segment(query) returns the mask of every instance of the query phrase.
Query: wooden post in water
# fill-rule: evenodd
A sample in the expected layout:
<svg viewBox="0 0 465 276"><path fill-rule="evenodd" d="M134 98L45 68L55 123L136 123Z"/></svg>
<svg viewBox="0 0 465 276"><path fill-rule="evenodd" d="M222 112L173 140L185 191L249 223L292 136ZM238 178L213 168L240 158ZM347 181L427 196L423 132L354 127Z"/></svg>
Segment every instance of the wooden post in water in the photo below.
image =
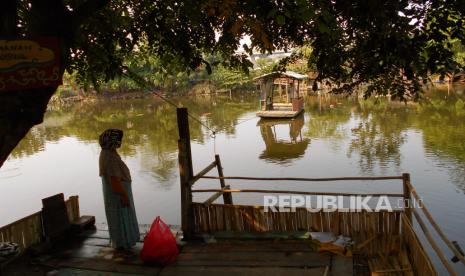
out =
<svg viewBox="0 0 465 276"><path fill-rule="evenodd" d="M404 197L403 195L404 203L404 210L407 217L410 223L412 223L412 211L413 205L412 207L413 202L412 202L410 194L411 194L410 187L410 174L408 173L404 173L402 174L403 180L403 191Z"/></svg>
<svg viewBox="0 0 465 276"><path fill-rule="evenodd" d="M190 181L193 177L193 171L191 149L187 108L177 108L177 120L179 133L178 148L179 152L178 157L180 176L181 204L181 223L184 239L189 239L192 237L194 230L194 216L192 206L192 195Z"/></svg>
<svg viewBox="0 0 465 276"><path fill-rule="evenodd" d="M219 177L224 177L220 158L218 154L216 154L215 157L215 159L217 166L218 173ZM223 193L223 196L224 204L233 204L232 195L231 193ZM220 184L222 189L224 189L226 187L224 179L220 179Z"/></svg>

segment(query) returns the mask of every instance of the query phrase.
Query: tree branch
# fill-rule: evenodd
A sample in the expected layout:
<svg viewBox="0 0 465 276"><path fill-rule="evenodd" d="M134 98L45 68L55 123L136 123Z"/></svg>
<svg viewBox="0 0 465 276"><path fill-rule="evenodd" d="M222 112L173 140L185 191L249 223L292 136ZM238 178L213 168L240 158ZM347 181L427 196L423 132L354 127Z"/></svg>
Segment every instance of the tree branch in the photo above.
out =
<svg viewBox="0 0 465 276"><path fill-rule="evenodd" d="M18 0L4 0L0 6L0 36L7 37L13 37L17 35L17 30L18 16L17 12Z"/></svg>
<svg viewBox="0 0 465 276"><path fill-rule="evenodd" d="M73 30L76 30L86 19L90 17L96 12L100 10L110 3L110 0L88 0L83 4L76 8L72 15L71 21Z"/></svg>

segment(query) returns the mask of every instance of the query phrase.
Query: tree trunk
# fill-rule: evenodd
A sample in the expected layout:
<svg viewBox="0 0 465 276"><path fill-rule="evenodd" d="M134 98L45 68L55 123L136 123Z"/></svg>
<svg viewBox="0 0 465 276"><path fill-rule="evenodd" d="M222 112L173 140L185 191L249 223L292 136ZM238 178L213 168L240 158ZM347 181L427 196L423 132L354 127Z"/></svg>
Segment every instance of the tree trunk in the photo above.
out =
<svg viewBox="0 0 465 276"><path fill-rule="evenodd" d="M11 152L34 125L39 124L43 121L43 117L47 107L47 103L56 90L56 88L44 88L40 89L35 89L20 91L0 92L0 99L0 168Z"/></svg>
<svg viewBox="0 0 465 276"><path fill-rule="evenodd" d="M16 10L17 12L17 0L1 0L4 1L0 7L0 35L4 37L13 37L17 35L17 28L18 16Z"/></svg>
<svg viewBox="0 0 465 276"><path fill-rule="evenodd" d="M77 8L73 12L65 7L63 0L30 0L31 9L29 12L31 16L28 17L29 22L21 23L27 25L26 29L22 29L28 33L20 33L29 37L33 37L49 36L58 38L61 50L60 57L61 55L60 78L61 78L69 60L70 48L73 42L75 32L83 21L97 11L101 9L111 1L107 0L88 0L84 2ZM47 88L42 88L4 92L0 92L0 168L11 152L33 126L42 122L49 101L51 97L56 91L57 87L51 87ZM18 0L0 0L0 37L7 38L11 38L20 37L18 30Z"/></svg>
<svg viewBox="0 0 465 276"><path fill-rule="evenodd" d="M23 90L16 90L4 92L0 92L0 168L4 163L10 153L33 126L42 122L47 106L49 100L58 87L50 87L48 88L42 88ZM32 18L33 22L28 22L30 26L28 35L33 36L54 36L62 38L66 28L70 25L66 21L65 10L61 0L54 0L52 1L32 1L32 11L36 16ZM18 37L18 0L3 0L0 3L0 37L13 38ZM66 57L67 52L63 46L62 57Z"/></svg>

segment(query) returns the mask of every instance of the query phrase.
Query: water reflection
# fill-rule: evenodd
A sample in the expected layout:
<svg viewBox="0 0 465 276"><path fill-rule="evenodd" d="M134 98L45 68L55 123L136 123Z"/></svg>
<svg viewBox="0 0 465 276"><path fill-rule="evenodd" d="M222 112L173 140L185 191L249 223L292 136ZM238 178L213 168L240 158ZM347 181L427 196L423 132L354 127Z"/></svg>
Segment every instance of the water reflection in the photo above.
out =
<svg viewBox="0 0 465 276"><path fill-rule="evenodd" d="M113 101L100 101L93 104L78 104L73 106L54 109L47 112L44 121L41 125L34 127L15 149L12 154L12 158L22 158L33 155L44 150L48 142L58 142L61 137L75 137L79 140L88 143L96 143L99 133L108 128L118 128L124 130L124 142L119 152L122 156L129 157L135 156L139 151L141 155L141 169L153 172L153 176L161 181L167 181L175 175L177 168L177 144L178 134L175 107L158 99L145 99L143 100ZM254 110L256 101L251 99L255 95L240 95L235 98L207 97L183 98L175 99L176 105L189 107L189 112L220 134L234 135L236 126L240 116L246 112ZM198 122L190 120L190 133L192 140L202 144L209 136L205 129Z"/></svg>
<svg viewBox="0 0 465 276"><path fill-rule="evenodd" d="M306 97L304 116L293 121L258 123L254 113L258 107L258 95L243 94L228 98L216 97L172 98L177 105L184 106L201 121L217 131L216 142L227 175L235 175L319 177L411 173L414 184L449 237L464 243L462 228L465 214L465 86L451 87L437 86L427 91L422 102L414 104L392 102L384 98L365 100L354 97ZM10 210L0 215L0 226L40 209L40 199L62 191L67 195L80 194L83 213L94 214L100 222L104 217L97 167L99 149L97 135L107 128L120 128L126 133L120 153L134 173L134 189L140 222L150 223L156 215L162 216L168 223L180 224L179 186L177 160L177 143L178 135L175 108L157 98L136 100L108 101L49 108L44 123L33 128L17 147L0 171L0 210ZM194 152L194 166L202 167L210 162L214 143L207 128L191 120L190 128ZM361 193L367 187L357 187ZM320 186L324 190L336 188ZM337 186L339 192L346 187ZM276 183L274 189L284 183ZM260 148L263 142L265 150Z"/></svg>
<svg viewBox="0 0 465 276"><path fill-rule="evenodd" d="M407 143L409 133L416 132L420 133L425 154L437 160L437 166L449 167L452 180L460 190L465 191L465 141L465 107L463 87L448 87L433 87L425 93L424 101L415 105L389 101L383 98L364 100L356 98L334 97L307 97L305 105L307 110L305 115L288 122L262 121L257 124L261 135L261 139L252 133L248 133L250 143L264 140L265 148L257 159L280 164L287 164L304 157L309 158L313 154L310 140L326 142L326 147L339 157L345 156L348 160L355 160L361 174L380 174L389 171L400 172L406 152L403 148ZM172 106L158 99L148 99L121 101L102 101L91 104L79 104L58 108L51 108L47 113L43 124L33 128L12 153L11 159L27 158L45 150L48 143L59 143L63 137L74 137L85 143L96 144L98 133L108 128L119 128L125 131L125 142L120 152L122 156L129 157L139 156L141 170L151 172L153 177L159 182L171 182L177 175L177 135L176 114ZM249 94L241 94L231 98L209 96L190 98L174 98L175 103L189 108L189 112L197 117L220 135L233 139L236 134L236 129L244 114L255 111L257 107L257 95ZM207 129L196 122L191 120L190 127L192 140L199 144L209 143L211 138Z"/></svg>
<svg viewBox="0 0 465 276"><path fill-rule="evenodd" d="M465 86L449 88L449 92L436 89L427 94L427 103L417 106L417 118L414 124L416 128L421 129L423 136L423 141L425 149L428 155L433 156L437 159L441 160L438 165L444 168L451 168L449 174L453 183L461 190L465 193L465 94L462 92L465 91Z"/></svg>
<svg viewBox="0 0 465 276"><path fill-rule="evenodd" d="M294 119L261 119L257 124L260 128L261 135L266 147L264 151L260 154L259 158L274 162L281 163L281 164L290 162L293 159L301 158L304 154L310 142L310 139L306 137L302 137L302 129L305 122L303 113ZM279 139L276 126L285 126L284 131L288 132L287 137Z"/></svg>
<svg viewBox="0 0 465 276"><path fill-rule="evenodd" d="M349 121L351 117L351 105L349 99L342 99L330 97L314 97L310 98L307 98L305 105L306 105L306 109L311 110L311 118L309 121L309 125L307 133L311 138L322 139L328 138L337 139L343 139L347 137L347 132L344 127Z"/></svg>
<svg viewBox="0 0 465 276"><path fill-rule="evenodd" d="M406 142L407 138L406 130L410 127L411 123L409 119L409 107L402 103L392 102L377 100L368 100L359 102L354 110L355 125L351 130L351 139L347 154L350 158L356 152L359 156L359 166L361 171L365 174L373 174L375 168L378 167L382 170L388 168L399 170L401 163L401 146Z"/></svg>

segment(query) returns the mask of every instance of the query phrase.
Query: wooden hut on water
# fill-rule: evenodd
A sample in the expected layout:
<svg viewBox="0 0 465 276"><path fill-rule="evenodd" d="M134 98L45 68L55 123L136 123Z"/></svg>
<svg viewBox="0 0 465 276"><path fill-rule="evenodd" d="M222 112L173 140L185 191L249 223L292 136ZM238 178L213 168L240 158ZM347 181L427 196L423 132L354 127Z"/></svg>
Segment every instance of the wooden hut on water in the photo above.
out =
<svg viewBox="0 0 465 276"><path fill-rule="evenodd" d="M305 81L309 78L305 75L299 74L295 72L287 71L285 72L273 72L254 78L255 81L259 83L261 93L260 100L260 110L256 113L258 117L267 118L293 118L300 114L304 110L303 105L304 102L301 96L301 91L306 89Z"/></svg>

